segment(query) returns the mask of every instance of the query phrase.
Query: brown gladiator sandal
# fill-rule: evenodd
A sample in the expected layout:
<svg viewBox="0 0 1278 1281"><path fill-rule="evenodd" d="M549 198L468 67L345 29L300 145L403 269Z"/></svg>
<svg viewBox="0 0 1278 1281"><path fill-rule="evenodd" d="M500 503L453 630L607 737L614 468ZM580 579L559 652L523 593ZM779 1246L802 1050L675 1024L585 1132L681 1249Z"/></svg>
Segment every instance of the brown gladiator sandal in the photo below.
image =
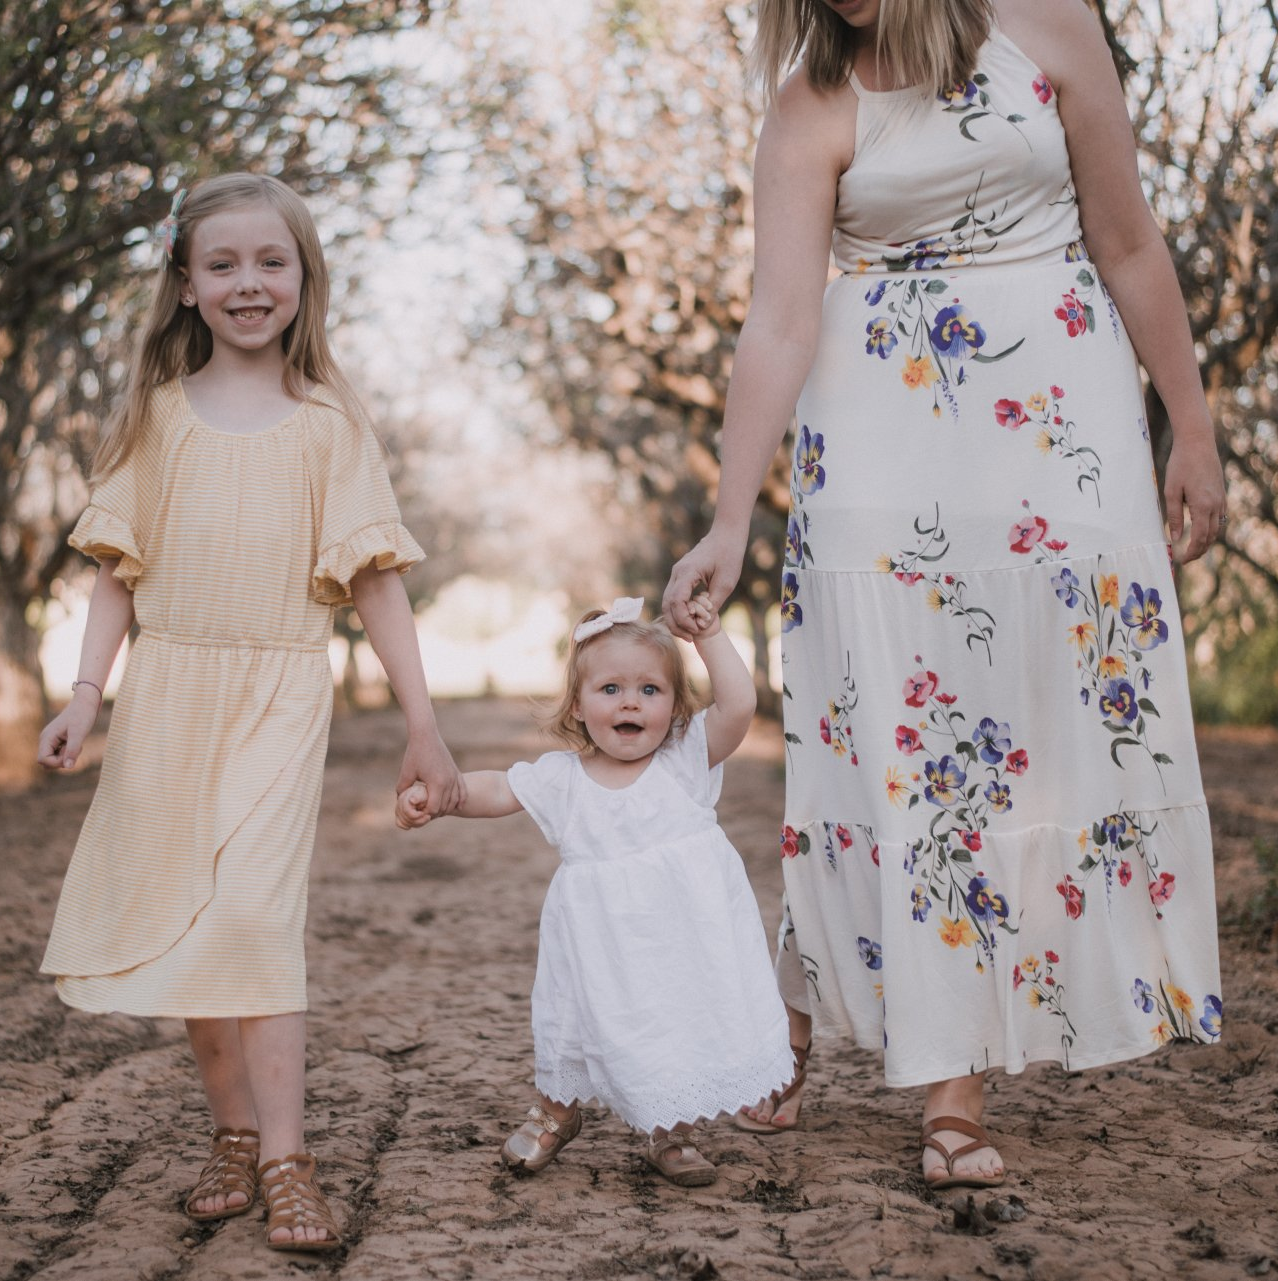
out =
<svg viewBox="0 0 1278 1281"><path fill-rule="evenodd" d="M773 1115L802 1089L806 1082L806 1068L810 1054L811 1041L804 1047L790 1045L795 1057L795 1076L782 1092L773 1091L770 1097L773 1105ZM769 1135L787 1132L797 1127L802 1105L801 1096L796 1106L793 1121L787 1125L777 1125L769 1121L757 1120L749 1116L743 1108L733 1116L733 1124L742 1131L762 1135Z"/></svg>
<svg viewBox="0 0 1278 1281"><path fill-rule="evenodd" d="M322 1192L314 1180L315 1158L310 1154L298 1153L264 1163L257 1171L268 1214L266 1231L268 1246L273 1249L312 1252L328 1251L341 1248L342 1237ZM317 1240L299 1239L272 1240L271 1233L282 1228L290 1230L310 1227L321 1228L327 1235Z"/></svg>
<svg viewBox="0 0 1278 1281"><path fill-rule="evenodd" d="M212 1154L201 1170L196 1183L185 1202L184 1211L194 1221L201 1222L218 1220L246 1213L255 1203L258 1185L257 1164L259 1153L259 1135L257 1130L221 1128L212 1131ZM227 1205L222 1209L196 1210L195 1202L220 1196L227 1197L236 1193L244 1195L246 1199L242 1205Z"/></svg>

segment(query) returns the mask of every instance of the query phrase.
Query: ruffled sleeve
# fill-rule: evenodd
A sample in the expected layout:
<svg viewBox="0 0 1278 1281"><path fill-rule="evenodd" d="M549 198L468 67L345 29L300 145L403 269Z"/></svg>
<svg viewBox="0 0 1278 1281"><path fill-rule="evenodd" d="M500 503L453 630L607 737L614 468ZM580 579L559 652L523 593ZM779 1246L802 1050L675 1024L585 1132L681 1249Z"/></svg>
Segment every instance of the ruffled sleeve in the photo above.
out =
<svg viewBox="0 0 1278 1281"><path fill-rule="evenodd" d="M132 591L143 571L142 551L133 530L125 519L92 502L81 516L69 538L70 545L101 562L105 559L120 559L112 575Z"/></svg>
<svg viewBox="0 0 1278 1281"><path fill-rule="evenodd" d="M535 762L518 762L507 771L508 783L522 806L534 819L549 843L560 847L567 822L570 806L571 779L577 764L574 752L560 751L545 754Z"/></svg>
<svg viewBox="0 0 1278 1281"><path fill-rule="evenodd" d="M370 565L403 573L426 556L400 521L400 515L377 439L365 424L353 424L336 406L325 403L317 410L311 483L316 515L316 559L312 577L312 595L319 604L336 605L351 603L350 581L359 570Z"/></svg>
<svg viewBox="0 0 1278 1281"><path fill-rule="evenodd" d="M706 711L700 711L690 721L681 737L667 743L661 750L663 760L690 797L702 804L712 806L717 802L723 782L723 765L709 768L708 745L705 727Z"/></svg>

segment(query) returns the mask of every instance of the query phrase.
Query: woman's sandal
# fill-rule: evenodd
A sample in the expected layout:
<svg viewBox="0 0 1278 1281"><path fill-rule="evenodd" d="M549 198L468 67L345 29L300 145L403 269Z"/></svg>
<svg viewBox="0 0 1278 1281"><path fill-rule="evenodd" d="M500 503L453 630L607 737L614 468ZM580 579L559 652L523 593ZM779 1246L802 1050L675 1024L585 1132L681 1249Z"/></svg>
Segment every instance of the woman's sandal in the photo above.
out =
<svg viewBox="0 0 1278 1281"><path fill-rule="evenodd" d="M802 1089L806 1081L806 1068L810 1055L811 1041L804 1047L791 1045L796 1065L794 1078L786 1088L779 1092L773 1091L770 1097L773 1107L772 1117L776 1116L777 1112ZM791 1123L784 1125L774 1124L772 1120L765 1121L750 1117L743 1108L734 1115L733 1122L738 1129L746 1132L763 1135L780 1134L797 1128L803 1100L799 1097Z"/></svg>
<svg viewBox="0 0 1278 1281"><path fill-rule="evenodd" d="M220 1128L212 1132L212 1154L201 1170L196 1183L186 1199L184 1207L186 1213L193 1221L202 1222L218 1220L244 1214L255 1204L258 1187L259 1134L256 1130ZM200 1210L195 1208L196 1201L216 1199L220 1195L228 1201L224 1208ZM228 1199L237 1192L245 1197L244 1204L230 1205Z"/></svg>
<svg viewBox="0 0 1278 1281"><path fill-rule="evenodd" d="M571 1116L562 1122L551 1115L536 1103L528 1112L528 1119L506 1138L501 1151L501 1161L509 1168L535 1174L556 1158L562 1149L580 1133L582 1122L580 1107L575 1107ZM544 1133L552 1134L554 1140L548 1147L539 1141Z"/></svg>
<svg viewBox="0 0 1278 1281"><path fill-rule="evenodd" d="M314 1180L315 1159L311 1154L299 1153L261 1164L257 1171L267 1211L267 1245L272 1249L311 1252L329 1251L342 1247L342 1237L322 1192ZM270 1234L282 1228L292 1230L300 1228L321 1228L327 1235L317 1239L296 1238L277 1240Z"/></svg>
<svg viewBox="0 0 1278 1281"><path fill-rule="evenodd" d="M649 1165L673 1184L682 1187L706 1186L715 1182L718 1176L716 1167L699 1152L690 1132L676 1131L649 1138L643 1156Z"/></svg>
<svg viewBox="0 0 1278 1281"><path fill-rule="evenodd" d="M982 1148L994 1146L986 1130L977 1123L956 1116L938 1116L925 1123L921 1132L922 1147L938 1152L945 1163L946 1176L932 1180L924 1177L928 1187L937 1191L955 1187L991 1188L1001 1186L1005 1180L1005 1171L994 1175L986 1175L978 1173L955 1174L953 1167L955 1161ZM942 1131L953 1131L969 1137L972 1141L952 1150L945 1147L934 1135Z"/></svg>

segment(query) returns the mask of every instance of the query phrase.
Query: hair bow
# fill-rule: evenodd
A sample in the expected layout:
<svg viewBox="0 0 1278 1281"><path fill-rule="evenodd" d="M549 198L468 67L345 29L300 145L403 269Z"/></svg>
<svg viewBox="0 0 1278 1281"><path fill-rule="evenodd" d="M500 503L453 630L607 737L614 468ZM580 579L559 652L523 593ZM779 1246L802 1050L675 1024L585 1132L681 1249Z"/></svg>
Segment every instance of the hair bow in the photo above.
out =
<svg viewBox="0 0 1278 1281"><path fill-rule="evenodd" d="M573 632L573 641L579 643L603 632L617 624L637 621L640 617L644 602L643 598L622 598L615 599L611 607L601 615L581 622Z"/></svg>
<svg viewBox="0 0 1278 1281"><path fill-rule="evenodd" d="M181 188L175 193L169 213L161 223L159 227L159 235L166 260L172 262L177 242L179 227L178 218L181 206L187 196L187 189Z"/></svg>

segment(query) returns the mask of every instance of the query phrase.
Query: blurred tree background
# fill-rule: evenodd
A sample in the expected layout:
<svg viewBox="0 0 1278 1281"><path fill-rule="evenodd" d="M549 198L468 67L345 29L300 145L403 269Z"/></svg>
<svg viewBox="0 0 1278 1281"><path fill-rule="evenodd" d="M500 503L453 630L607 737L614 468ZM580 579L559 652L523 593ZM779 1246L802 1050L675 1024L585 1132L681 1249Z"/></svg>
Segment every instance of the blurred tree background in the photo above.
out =
<svg viewBox="0 0 1278 1281"><path fill-rule="evenodd" d="M37 635L53 598L78 564L64 540L85 499L82 466L119 379L126 340L154 259L149 230L165 214L172 190L200 175L233 167L263 168L333 206L366 212L335 224L351 237L351 255L385 231L394 252L394 202L376 198L392 185L428 196L403 235L445 238L459 219L484 234L425 290L474 294L479 275L499 279L498 300L478 309L438 302L436 314L465 332L461 362L477 396L503 405L504 502L481 504L456 479L422 408L400 407L388 433L401 460L396 484L447 550L429 571L431 592L453 572L500 575L520 563L537 520L552 521L572 490L595 503L605 474L613 500L562 566L565 589L580 604L598 594L599 583L583 571L592 551L608 557L619 588L657 594L667 568L708 526L717 481L717 435L735 341L750 299L752 156L761 103L744 78L748 6L719 0L559 0L552 11L499 1L169 0L167 4L0 0L0 776L19 777L44 710ZM1186 297L1230 482L1227 540L1181 580L1199 713L1212 717L1278 723L1278 304L1274 0L1094 0L1125 82L1152 206L1164 226ZM740 591L761 655L775 601L789 461L783 455L768 479ZM429 72L388 52L429 19L426 41L449 55ZM1165 414L1151 395L1148 415L1160 462L1166 451ZM569 460L596 457L592 499ZM384 317L393 329L412 328L407 314Z"/></svg>

